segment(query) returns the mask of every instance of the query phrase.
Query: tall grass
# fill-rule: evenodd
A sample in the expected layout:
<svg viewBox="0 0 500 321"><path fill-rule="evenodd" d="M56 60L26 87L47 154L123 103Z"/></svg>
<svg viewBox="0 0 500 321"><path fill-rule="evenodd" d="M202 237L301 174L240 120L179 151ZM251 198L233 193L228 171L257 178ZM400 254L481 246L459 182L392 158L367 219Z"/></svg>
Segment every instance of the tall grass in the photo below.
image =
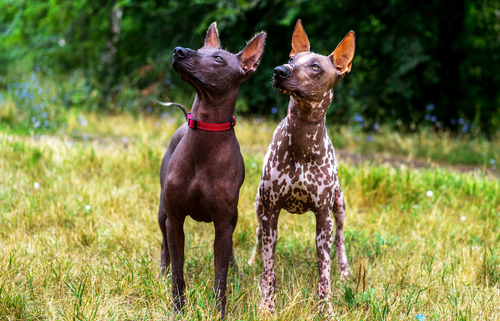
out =
<svg viewBox="0 0 500 321"><path fill-rule="evenodd" d="M182 119L133 118L129 116L106 117L83 115L87 123L84 127L76 114L68 118L68 135L37 137L0 133L0 320L72 319L89 320L150 320L163 319L171 315L170 279L159 278L160 234L156 219L159 193L158 172L161 158L171 136ZM343 320L415 320L416 314L424 314L428 320L496 320L500 312L500 182L477 174L459 174L442 169L413 170L365 164L354 166L341 162L339 172L347 203L346 236L347 251L354 278L346 283L339 282L336 265L332 270L333 305L336 318ZM283 214L280 218L277 249L278 305L275 314L265 317L258 313L261 267L246 264L253 248L256 224L253 201L260 175L263 157L274 128L272 123L242 120L236 128L245 159L246 177L240 196L238 225L234 235L234 244L240 275L232 274L228 296L228 319L321 320L325 317L318 311L316 288L317 279L314 216ZM213 249L214 234L212 225L193 222L188 219L185 225L186 241L185 271L187 283L186 320L212 319ZM71 138L74 129L81 132Z"/></svg>

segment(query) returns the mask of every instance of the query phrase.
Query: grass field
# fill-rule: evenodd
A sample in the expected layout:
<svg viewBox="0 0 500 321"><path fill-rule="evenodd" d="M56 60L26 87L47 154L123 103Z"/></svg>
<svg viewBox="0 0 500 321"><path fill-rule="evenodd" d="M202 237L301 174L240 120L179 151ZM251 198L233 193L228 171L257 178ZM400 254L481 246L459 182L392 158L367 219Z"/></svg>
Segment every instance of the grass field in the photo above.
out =
<svg viewBox="0 0 500 321"><path fill-rule="evenodd" d="M156 218L159 193L158 172L162 155L180 120L165 121L153 118L134 118L124 115L106 118L86 114L85 140L76 116L68 119L67 133L77 131L78 140L67 134L46 135L42 138L16 134L5 128L0 137L0 320L156 320L171 316L170 282L159 277L160 234ZM347 251L354 277L346 283L339 282L336 265L332 270L333 305L337 320L415 320L420 313L428 320L500 320L500 181L477 173L458 173L444 169L411 170L405 167L364 164L354 166L340 160L340 178L346 197L347 213L345 234ZM317 279L314 218L313 214L280 216L277 249L278 304L275 315L259 316L261 266L250 266L246 264L253 248L256 223L253 210L253 201L260 175L263 157L276 123L241 121L236 128L245 160L246 178L240 196L238 225L233 238L240 275L232 275L228 295L227 320L321 320L325 318L317 309ZM213 249L213 226L187 220L185 269L187 292L186 320L212 319ZM445 160L462 157L458 148L446 150L439 145L443 140L425 136L430 146L448 153ZM486 158L497 156L494 146L483 141L479 147L471 143L470 153L489 153ZM399 144L415 155L421 139L409 137ZM346 137L331 137L344 147L356 140L344 132L338 132Z"/></svg>

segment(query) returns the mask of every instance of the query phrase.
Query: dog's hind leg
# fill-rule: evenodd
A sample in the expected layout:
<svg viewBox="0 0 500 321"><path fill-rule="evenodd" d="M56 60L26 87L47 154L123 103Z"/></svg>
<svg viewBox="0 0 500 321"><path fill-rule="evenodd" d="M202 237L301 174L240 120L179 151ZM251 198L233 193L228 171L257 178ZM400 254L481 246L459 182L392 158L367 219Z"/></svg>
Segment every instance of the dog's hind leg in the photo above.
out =
<svg viewBox="0 0 500 321"><path fill-rule="evenodd" d="M345 239L343 233L343 226L345 218L345 204L343 192L339 183L335 191L333 212L335 219L336 228L334 241L335 249L337 254L338 262L340 273L341 280L351 277L345 246Z"/></svg>
<svg viewBox="0 0 500 321"><path fill-rule="evenodd" d="M160 203L158 213L158 222L162 233L161 254L161 260L160 271L162 277L167 275L170 264L170 256L168 246L167 232L166 227L167 215L165 209L163 205L162 197L160 197Z"/></svg>
<svg viewBox="0 0 500 321"><path fill-rule="evenodd" d="M171 157L180 141L186 133L188 128L186 124L184 124L179 128L177 129L172 138L166 152L163 157L159 176L160 180L161 189L159 206L158 215L158 222L162 233L161 256L161 261L160 272L163 277L168 271L170 263L170 258L168 246L167 233L166 228L167 214L165 210L164 203L163 191L165 186L165 182L168 165Z"/></svg>
<svg viewBox="0 0 500 321"><path fill-rule="evenodd" d="M234 248L235 247L231 247L231 255L229 263L229 268L237 274L238 274L238 267L235 259ZM237 224L238 216L236 215L233 219L231 223L232 229L232 233L233 235Z"/></svg>
<svg viewBox="0 0 500 321"><path fill-rule="evenodd" d="M263 212L263 206L260 197L260 193L258 192L256 196L255 203L255 208L257 220L258 226L257 224L256 235L256 242L255 247L248 262L249 265L253 265L253 263L259 260L262 260L262 223L261 219Z"/></svg>

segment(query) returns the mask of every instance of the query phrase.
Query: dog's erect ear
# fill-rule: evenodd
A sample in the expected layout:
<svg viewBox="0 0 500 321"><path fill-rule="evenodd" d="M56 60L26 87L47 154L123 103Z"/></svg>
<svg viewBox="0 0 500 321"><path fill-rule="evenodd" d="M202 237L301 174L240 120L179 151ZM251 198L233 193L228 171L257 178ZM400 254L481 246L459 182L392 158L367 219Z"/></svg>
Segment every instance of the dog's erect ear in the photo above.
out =
<svg viewBox="0 0 500 321"><path fill-rule="evenodd" d="M350 31L338 45L331 55L329 56L333 63L335 67L340 73L342 75L350 72L352 64L352 60L355 52L355 35L353 31Z"/></svg>
<svg viewBox="0 0 500 321"><path fill-rule="evenodd" d="M306 52L310 51L310 43L303 27L302 24L301 20L299 19L296 24L292 37L292 49L289 55L290 58L297 54L301 52Z"/></svg>
<svg viewBox="0 0 500 321"><path fill-rule="evenodd" d="M237 54L237 58L239 59L241 67L245 73L249 71L253 72L257 69L259 61L263 53L265 44L266 32L260 32L250 41L242 51Z"/></svg>
<svg viewBox="0 0 500 321"><path fill-rule="evenodd" d="M216 22L213 22L208 29L204 44L204 47L210 47L218 49L220 48L220 41L218 35L217 25Z"/></svg>

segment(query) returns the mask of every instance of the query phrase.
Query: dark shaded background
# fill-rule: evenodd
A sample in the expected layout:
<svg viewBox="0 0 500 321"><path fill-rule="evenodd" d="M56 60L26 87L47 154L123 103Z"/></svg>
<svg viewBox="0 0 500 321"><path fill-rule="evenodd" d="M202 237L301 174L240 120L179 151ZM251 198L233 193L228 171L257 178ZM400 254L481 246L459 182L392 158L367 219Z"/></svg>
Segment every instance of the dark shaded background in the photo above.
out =
<svg viewBox="0 0 500 321"><path fill-rule="evenodd" d="M473 130L491 134L500 129L500 2L487 0L425 1L394 0L390 1L304 1L296 0L282 1L248 0L226 1L196 0L132 0L18 1L4 0L0 4L0 74L11 75L26 69L36 69L50 76L78 73L84 80L77 93L65 93L64 106L69 107L79 103L89 108L134 110L157 109L152 103L153 99L191 101L193 90L181 82L170 66L172 50L175 46L198 48L202 45L206 29L212 21L217 21L222 45L231 52L238 52L256 32L263 30L268 34L265 52L259 69L241 88L237 111L241 115L262 115L279 118L285 115L288 98L273 89L270 83L274 67L287 62L293 28L297 19L301 19L309 36L312 50L325 55L330 53L349 30L356 31L357 45L352 71L338 86L327 120L332 123L353 122L367 130L384 122L402 130L416 130L421 126L433 126L436 130L449 129L462 132Z"/></svg>

